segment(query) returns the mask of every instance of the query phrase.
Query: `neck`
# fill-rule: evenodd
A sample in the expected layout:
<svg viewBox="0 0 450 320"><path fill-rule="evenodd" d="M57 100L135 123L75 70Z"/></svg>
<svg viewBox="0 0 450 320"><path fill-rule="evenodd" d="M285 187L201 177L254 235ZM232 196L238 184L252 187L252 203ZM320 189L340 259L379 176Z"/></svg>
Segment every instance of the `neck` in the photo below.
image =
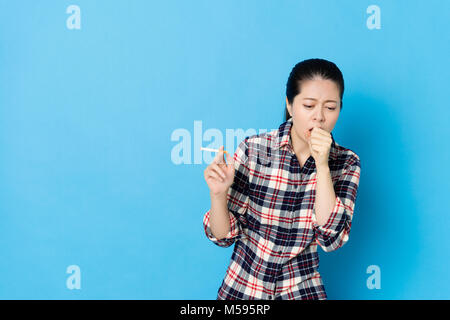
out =
<svg viewBox="0 0 450 320"><path fill-rule="evenodd" d="M306 158L310 156L310 152L308 143L303 139L299 137L295 134L295 130L292 127L290 136L291 140L291 144L295 154L302 157L302 158Z"/></svg>

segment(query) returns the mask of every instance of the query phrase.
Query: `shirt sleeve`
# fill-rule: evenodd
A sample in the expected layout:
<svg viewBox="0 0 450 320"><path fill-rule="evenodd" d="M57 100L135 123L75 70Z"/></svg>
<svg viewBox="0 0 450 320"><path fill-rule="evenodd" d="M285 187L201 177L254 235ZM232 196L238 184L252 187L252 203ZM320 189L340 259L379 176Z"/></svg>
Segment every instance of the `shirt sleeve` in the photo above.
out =
<svg viewBox="0 0 450 320"><path fill-rule="evenodd" d="M334 207L330 216L326 223L322 226L318 225L315 216L315 212L313 212L313 227L315 231L317 242L325 252L333 251L341 247L348 241L357 193L360 176L360 160L358 156L356 156L356 160L345 168L339 179L334 186L336 197Z"/></svg>
<svg viewBox="0 0 450 320"><path fill-rule="evenodd" d="M203 218L203 225L206 236L210 240L215 244L221 247L229 247L238 239L246 238L247 220L247 212L249 197L249 180L248 157L248 152L247 137L239 145L234 155L234 161L235 173L234 180L227 193L227 205L229 210L230 222L230 231L223 239L217 239L212 233L210 227L210 209L206 212Z"/></svg>

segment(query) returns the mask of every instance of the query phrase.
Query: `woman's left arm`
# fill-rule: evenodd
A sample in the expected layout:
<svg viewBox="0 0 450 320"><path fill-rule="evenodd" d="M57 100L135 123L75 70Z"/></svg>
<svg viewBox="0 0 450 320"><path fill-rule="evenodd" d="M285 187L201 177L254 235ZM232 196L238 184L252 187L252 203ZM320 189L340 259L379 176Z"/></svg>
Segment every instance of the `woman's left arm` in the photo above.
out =
<svg viewBox="0 0 450 320"><path fill-rule="evenodd" d="M316 173L316 196L312 219L313 228L317 237L317 242L322 248L326 252L335 250L347 242L350 229L360 176L360 159L355 153L349 158L339 178L334 185L331 176L328 162L332 142L332 138L330 133L320 128L315 127L311 133L305 130L305 137L308 141L311 154L315 160L317 172Z"/></svg>
<svg viewBox="0 0 450 320"><path fill-rule="evenodd" d="M324 251L333 251L345 244L348 240L358 188L360 175L360 161L359 157L355 155L353 162L347 165L333 187L333 184L329 167L317 167L317 183L316 188L315 211L313 214L313 224L317 237L317 241Z"/></svg>
<svg viewBox="0 0 450 320"><path fill-rule="evenodd" d="M317 167L317 172L316 176L317 180L316 188L315 209L315 214L316 222L318 226L323 226L328 220L335 205L336 197L332 181L330 170L328 165Z"/></svg>

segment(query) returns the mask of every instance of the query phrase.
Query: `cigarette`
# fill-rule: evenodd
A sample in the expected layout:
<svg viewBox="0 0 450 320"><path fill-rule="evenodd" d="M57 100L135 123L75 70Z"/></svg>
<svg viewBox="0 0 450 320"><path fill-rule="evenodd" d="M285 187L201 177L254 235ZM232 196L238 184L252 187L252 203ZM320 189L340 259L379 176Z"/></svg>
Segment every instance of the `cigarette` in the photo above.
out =
<svg viewBox="0 0 450 320"><path fill-rule="evenodd" d="M217 149L207 148L201 147L200 149L206 151L217 152L221 151ZM226 154L228 154L228 152L224 150L223 152Z"/></svg>

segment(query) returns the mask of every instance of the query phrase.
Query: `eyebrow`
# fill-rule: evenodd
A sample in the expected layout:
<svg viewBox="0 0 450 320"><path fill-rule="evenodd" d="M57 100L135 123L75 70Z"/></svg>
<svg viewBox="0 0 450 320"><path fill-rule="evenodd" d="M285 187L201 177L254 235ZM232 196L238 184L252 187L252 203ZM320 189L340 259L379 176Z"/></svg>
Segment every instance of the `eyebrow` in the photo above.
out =
<svg viewBox="0 0 450 320"><path fill-rule="evenodd" d="M311 100L317 101L317 99L313 98L304 98L304 100L308 100L306 99ZM337 101L333 100L326 100L323 102L333 102L337 103Z"/></svg>

